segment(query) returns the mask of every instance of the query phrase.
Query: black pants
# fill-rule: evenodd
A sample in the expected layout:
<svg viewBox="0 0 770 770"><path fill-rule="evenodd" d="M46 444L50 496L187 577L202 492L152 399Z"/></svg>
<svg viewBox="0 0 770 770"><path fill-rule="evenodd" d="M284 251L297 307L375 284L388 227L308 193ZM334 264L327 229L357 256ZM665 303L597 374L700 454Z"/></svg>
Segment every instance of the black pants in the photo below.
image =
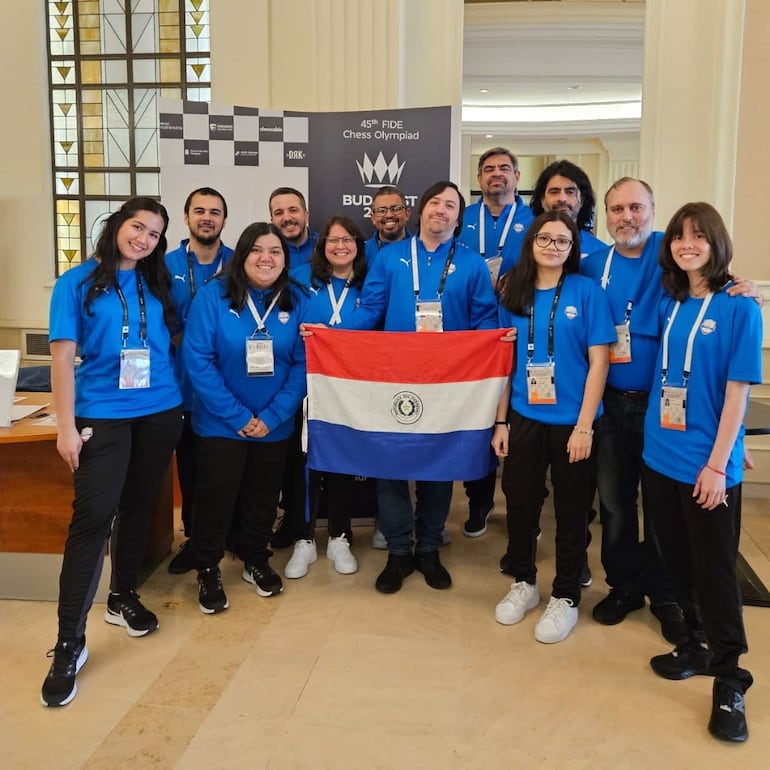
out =
<svg viewBox="0 0 770 770"><path fill-rule="evenodd" d="M302 452L301 439L303 420L303 411L301 407L295 414L294 423L294 430L288 442L285 466L283 473L281 492L282 503L284 510L284 521L282 526L296 539L312 538L312 534L307 535L308 531L312 532L312 525L308 499L308 494L306 472L306 455Z"/></svg>
<svg viewBox="0 0 770 770"><path fill-rule="evenodd" d="M480 517L486 515L489 510L494 506L494 495L496 483L497 472L496 468L486 476L480 479L467 481L464 482L465 491L468 498L469 512L470 517Z"/></svg>
<svg viewBox="0 0 770 770"><path fill-rule="evenodd" d="M576 607L580 601L580 576L586 559L586 527L595 489L595 460L593 452L588 459L570 464L566 447L573 429L572 425L550 425L531 420L511 410L509 414L510 433L508 454L503 464L502 487L506 500L508 539L507 559L511 573L518 581L536 582L536 539L547 469L550 464L556 526L556 572L552 588L552 597L571 599Z"/></svg>
<svg viewBox="0 0 770 770"><path fill-rule="evenodd" d="M262 563L272 554L268 547L274 521L289 440L273 441L252 441L213 437L197 437L197 474L193 515L192 543L200 566L207 567L217 565L224 555L226 538L237 500L240 519L238 554L248 565Z"/></svg>
<svg viewBox="0 0 770 770"><path fill-rule="evenodd" d="M77 430L91 426L94 435L82 446L79 469L73 474L74 486L73 515L65 545L60 581L59 606L59 639L76 640L84 636L87 614L91 607L100 577L106 543L111 531L112 591L121 592L135 589L145 550L153 509L182 427L182 409L178 407L159 413L128 419L75 419Z"/></svg>
<svg viewBox="0 0 770 770"><path fill-rule="evenodd" d="M182 432L176 447L176 455L177 475L179 483L182 501L181 510L181 518L185 536L189 538L192 526L192 512L194 495L195 473L195 440L191 422L191 412L185 410Z"/></svg>
<svg viewBox="0 0 770 770"><path fill-rule="evenodd" d="M726 489L727 504L708 511L696 503L692 495L693 485L682 483L656 472L645 465L643 470L664 561L672 580L676 599L684 613L693 641L706 641L712 653L710 671L716 676L731 683L737 689L744 692L753 682L751 674L738 666L739 656L748 650L742 616L742 602L736 574L736 564L741 522L741 484Z"/></svg>

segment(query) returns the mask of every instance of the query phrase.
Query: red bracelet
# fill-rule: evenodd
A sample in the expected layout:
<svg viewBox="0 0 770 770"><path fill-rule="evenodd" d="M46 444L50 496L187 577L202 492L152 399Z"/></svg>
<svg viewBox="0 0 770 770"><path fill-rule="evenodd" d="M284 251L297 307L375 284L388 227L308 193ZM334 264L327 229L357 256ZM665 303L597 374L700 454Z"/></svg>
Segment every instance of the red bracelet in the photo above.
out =
<svg viewBox="0 0 770 770"><path fill-rule="evenodd" d="M721 476L726 477L726 472L722 471L707 464L708 465L704 466L713 472Z"/></svg>

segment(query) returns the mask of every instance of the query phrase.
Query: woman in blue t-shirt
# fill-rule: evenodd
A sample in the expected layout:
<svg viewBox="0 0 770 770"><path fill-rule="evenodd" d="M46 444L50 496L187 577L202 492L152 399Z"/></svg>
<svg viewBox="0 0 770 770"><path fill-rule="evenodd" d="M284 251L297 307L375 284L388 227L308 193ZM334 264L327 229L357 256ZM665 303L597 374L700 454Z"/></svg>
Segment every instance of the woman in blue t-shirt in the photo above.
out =
<svg viewBox="0 0 770 770"><path fill-rule="evenodd" d="M656 366L661 387L651 393L644 429L644 458L650 509L654 512L663 556L690 631L689 639L671 653L651 658L652 669L663 678L681 680L698 674L715 676L709 732L720 739L743 742L748 736L743 695L753 682L750 672L738 666L739 656L747 651L736 568L741 516L741 484L743 473L743 420L751 383L761 382L762 323L760 309L750 297L729 297L726 290L733 280L728 268L733 255L730 237L718 212L708 203L687 203L674 215L665 232L660 254L666 296L661 302L659 316L661 343Z"/></svg>
<svg viewBox="0 0 770 770"><path fill-rule="evenodd" d="M589 279L577 273L580 257L580 236L572 219L559 211L549 211L534 219L525 236L519 261L506 276L500 298L499 327L517 329L516 357L513 375L499 402L492 445L497 455L504 458L502 488L506 498L508 537L505 569L516 578L509 592L496 607L496 621L506 625L516 624L541 601L536 582L536 540L546 472L550 465L556 524L556 571L548 607L534 629L537 641L556 644L566 638L577 623L581 572L585 562L587 520L594 493L595 465L593 450L594 422L600 413L602 396L609 365L609 343L617 339L604 292Z"/></svg>
<svg viewBox="0 0 770 770"><path fill-rule="evenodd" d="M85 636L86 617L98 585L107 538L111 536L112 577L104 620L114 625L125 627L130 637L144 636L158 628L158 617L142 605L135 591L154 505L182 426L181 398L170 358L170 332L176 321L170 294L170 277L164 261L168 216L164 207L150 198L133 198L107 219L92 258L66 272L55 283L50 310L53 396L57 415L57 451L73 473L74 489L73 514L66 541L60 580L58 640L52 652L53 661L40 694L45 706L64 706L77 695L75 676L88 658ZM75 369L76 353L83 362Z"/></svg>
<svg viewBox="0 0 770 770"><path fill-rule="evenodd" d="M233 548L244 561L242 576L264 598L282 592L282 580L269 565L269 544L294 417L306 393L305 352L299 329L308 300L308 291L289 277L289 248L278 227L261 221L245 228L223 273L201 287L191 305L183 342L184 362L195 393L192 408L192 425L195 436L197 472L191 543L198 570L199 608L206 614L221 612L229 606L222 584L219 566L236 501L239 513L239 533Z"/></svg>

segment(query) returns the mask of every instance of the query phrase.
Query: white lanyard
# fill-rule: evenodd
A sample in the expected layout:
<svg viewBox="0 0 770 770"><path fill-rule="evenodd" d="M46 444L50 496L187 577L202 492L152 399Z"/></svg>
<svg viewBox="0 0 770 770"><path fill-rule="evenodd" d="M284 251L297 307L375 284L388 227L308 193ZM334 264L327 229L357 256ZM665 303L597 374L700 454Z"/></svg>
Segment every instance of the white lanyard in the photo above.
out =
<svg viewBox="0 0 770 770"><path fill-rule="evenodd" d="M415 297L419 297L419 290L420 286L419 281L419 274L417 262L417 247L416 236L413 236L411 240L411 260L412 264L413 286Z"/></svg>
<svg viewBox="0 0 770 770"><path fill-rule="evenodd" d="M610 270L613 257L615 249L614 245L610 247L605 263L603 273L601 279L601 287L606 290L606 288L609 282Z"/></svg>
<svg viewBox="0 0 770 770"><path fill-rule="evenodd" d="M338 301L335 296L331 278L327 284L327 288L332 309L332 314L329 321L329 325L332 326L343 323L340 312L344 303L350 287L350 284L354 277L352 272L347 280L341 293Z"/></svg>
<svg viewBox="0 0 770 770"><path fill-rule="evenodd" d="M515 199L510 208L498 245L498 255L501 254L511 225L513 220L516 208L516 202ZM479 220L479 251L482 256L485 256L485 207L482 200L480 207Z"/></svg>
<svg viewBox="0 0 770 770"><path fill-rule="evenodd" d="M686 348L683 372L683 383L685 386L690 375L695 336L706 312L713 296L713 292L709 292L704 299L702 305L689 334ZM668 343L670 331L672 327L679 310L681 303L677 301L664 332L663 338L661 367L662 371L662 383L665 385L667 381L669 354Z"/></svg>
<svg viewBox="0 0 770 770"><path fill-rule="evenodd" d="M247 303L253 317L257 326L257 331L263 334L266 330L266 321L272 310L280 297L281 292L278 292L267 309L263 317L260 316L254 303L250 293L247 293Z"/></svg>

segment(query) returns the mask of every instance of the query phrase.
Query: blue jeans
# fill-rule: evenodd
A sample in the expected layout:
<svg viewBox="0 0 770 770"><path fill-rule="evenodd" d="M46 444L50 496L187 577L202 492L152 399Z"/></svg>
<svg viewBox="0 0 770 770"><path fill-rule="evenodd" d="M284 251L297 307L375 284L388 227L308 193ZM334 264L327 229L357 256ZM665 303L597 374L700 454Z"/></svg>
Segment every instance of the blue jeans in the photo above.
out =
<svg viewBox="0 0 770 770"><path fill-rule="evenodd" d="M416 552L436 551L442 543L442 534L450 508L453 488L453 482L416 481L416 508L413 508L407 480L377 479L378 508L378 523L387 543L389 552L398 555L411 554L413 545L412 534L416 533Z"/></svg>
<svg viewBox="0 0 770 770"><path fill-rule="evenodd" d="M643 431L647 402L644 398L629 398L618 391L608 387L603 395L604 412L598 423L598 487L602 528L601 557L609 586L635 594L648 595L652 605L674 602L670 581L663 566L659 541L656 533L655 522L650 509L646 480L642 474ZM640 476L642 487L643 539L640 543L637 501Z"/></svg>

